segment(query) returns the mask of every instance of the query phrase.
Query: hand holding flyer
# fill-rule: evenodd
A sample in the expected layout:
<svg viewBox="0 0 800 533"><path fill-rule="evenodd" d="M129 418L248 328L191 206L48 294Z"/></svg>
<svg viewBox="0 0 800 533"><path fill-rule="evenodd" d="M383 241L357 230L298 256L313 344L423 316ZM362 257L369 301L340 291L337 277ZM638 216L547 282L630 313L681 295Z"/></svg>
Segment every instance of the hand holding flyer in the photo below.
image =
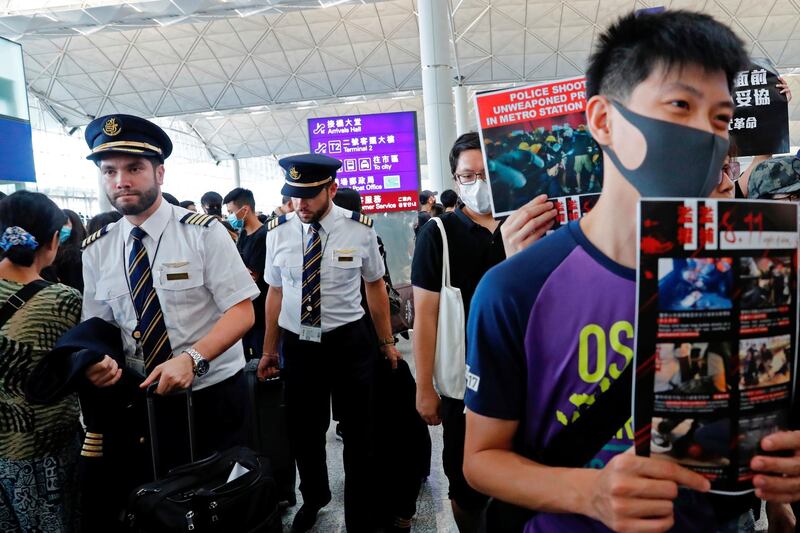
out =
<svg viewBox="0 0 800 533"><path fill-rule="evenodd" d="M526 248L539 239L552 229L557 213L553 202L549 201L545 195L540 195L518 209L507 219L500 229L507 258Z"/></svg>

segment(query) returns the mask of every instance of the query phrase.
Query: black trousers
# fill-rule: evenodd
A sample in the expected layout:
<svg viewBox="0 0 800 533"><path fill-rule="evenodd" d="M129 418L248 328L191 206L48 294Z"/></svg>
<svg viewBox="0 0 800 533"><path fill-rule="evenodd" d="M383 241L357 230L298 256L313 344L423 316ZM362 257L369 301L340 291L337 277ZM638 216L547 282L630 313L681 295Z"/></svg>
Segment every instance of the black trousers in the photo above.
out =
<svg viewBox="0 0 800 533"><path fill-rule="evenodd" d="M348 533L367 531L371 529L369 447L370 386L376 351L364 318L323 334L321 343L302 341L292 332L284 331L282 347L284 362L283 374L286 385L289 437L300 475L300 490L306 503L323 505L331 498L326 460L326 433L330 424L331 396L335 397L340 420L346 429L344 448L345 492L345 520Z"/></svg>
<svg viewBox="0 0 800 533"><path fill-rule="evenodd" d="M262 327L254 327L246 333L242 339L243 346L245 357L248 360L261 358L263 350L263 344L265 333L265 329Z"/></svg>

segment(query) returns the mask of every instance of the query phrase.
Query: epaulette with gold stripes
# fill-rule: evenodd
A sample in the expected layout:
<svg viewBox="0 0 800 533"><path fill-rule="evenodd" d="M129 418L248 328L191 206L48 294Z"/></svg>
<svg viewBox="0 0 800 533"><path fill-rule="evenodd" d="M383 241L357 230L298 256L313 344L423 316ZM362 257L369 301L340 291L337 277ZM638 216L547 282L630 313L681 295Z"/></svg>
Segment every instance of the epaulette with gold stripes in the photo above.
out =
<svg viewBox="0 0 800 533"><path fill-rule="evenodd" d="M108 224L99 230L90 235L83 240L81 245L82 249L84 249L108 233Z"/></svg>
<svg viewBox="0 0 800 533"><path fill-rule="evenodd" d="M352 211L351 219L360 223L368 227L372 228L374 223L372 219L356 211Z"/></svg>
<svg viewBox="0 0 800 533"><path fill-rule="evenodd" d="M99 458L103 456L103 434L90 432L86 432L84 441L80 455L87 457Z"/></svg>
<svg viewBox="0 0 800 533"><path fill-rule="evenodd" d="M267 223L267 231L273 230L279 226L287 221L288 219L286 215L282 215L272 219Z"/></svg>
<svg viewBox="0 0 800 533"><path fill-rule="evenodd" d="M198 213L189 213L180 219L180 223L186 224L207 227L216 220L216 217L209 215Z"/></svg>

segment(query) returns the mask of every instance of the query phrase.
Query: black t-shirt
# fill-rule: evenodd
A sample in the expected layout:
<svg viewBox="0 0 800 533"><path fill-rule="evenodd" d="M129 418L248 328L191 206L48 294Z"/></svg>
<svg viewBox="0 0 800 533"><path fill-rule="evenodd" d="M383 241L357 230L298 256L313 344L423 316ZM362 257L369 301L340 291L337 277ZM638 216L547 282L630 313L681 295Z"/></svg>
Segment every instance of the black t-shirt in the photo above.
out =
<svg viewBox="0 0 800 533"><path fill-rule="evenodd" d="M265 242L267 231L266 225L262 225L258 230L248 235L245 230L241 231L237 241L237 247L246 267L257 276L256 282L261 293L253 302L255 313L255 323L254 327L258 329L265 329L265 300L268 289L268 285L264 280L265 256Z"/></svg>
<svg viewBox="0 0 800 533"><path fill-rule="evenodd" d="M505 259L505 253L500 232L500 225L493 233L470 219L459 207L454 211L440 216L448 239L451 285L460 288L465 309L465 315L468 319L471 300L478 283L485 273L492 267ZM440 231L436 223L432 219L423 226L417 235L411 274L412 285L435 292L440 292L442 281L442 260L443 246Z"/></svg>

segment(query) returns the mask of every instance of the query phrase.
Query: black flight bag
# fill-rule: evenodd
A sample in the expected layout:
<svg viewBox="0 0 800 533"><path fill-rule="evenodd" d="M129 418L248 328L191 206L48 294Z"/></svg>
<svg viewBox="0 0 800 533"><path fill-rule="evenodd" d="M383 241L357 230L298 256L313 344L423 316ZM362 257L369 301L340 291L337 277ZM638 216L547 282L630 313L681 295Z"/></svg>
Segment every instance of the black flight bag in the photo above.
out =
<svg viewBox="0 0 800 533"><path fill-rule="evenodd" d="M280 533L282 529L276 489L269 461L247 447L235 447L200 460L194 460L194 430L191 388L175 394L185 394L189 433L190 463L171 469L164 478L159 479L160 461L154 399L156 383L147 388L147 412L151 446L153 474L156 481L137 487L129 496L125 520L129 531L138 533L203 532ZM231 475L234 468L239 472L238 478Z"/></svg>

